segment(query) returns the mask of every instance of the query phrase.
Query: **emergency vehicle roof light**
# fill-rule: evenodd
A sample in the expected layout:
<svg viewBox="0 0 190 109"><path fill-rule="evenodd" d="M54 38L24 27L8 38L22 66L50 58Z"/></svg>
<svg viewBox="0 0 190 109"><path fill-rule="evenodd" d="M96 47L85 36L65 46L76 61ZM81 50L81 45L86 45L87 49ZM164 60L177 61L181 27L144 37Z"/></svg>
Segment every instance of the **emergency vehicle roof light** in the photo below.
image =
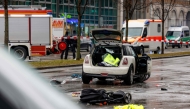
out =
<svg viewBox="0 0 190 109"><path fill-rule="evenodd" d="M150 20L146 20L144 23L145 26L148 26L150 22L148 21Z"/></svg>

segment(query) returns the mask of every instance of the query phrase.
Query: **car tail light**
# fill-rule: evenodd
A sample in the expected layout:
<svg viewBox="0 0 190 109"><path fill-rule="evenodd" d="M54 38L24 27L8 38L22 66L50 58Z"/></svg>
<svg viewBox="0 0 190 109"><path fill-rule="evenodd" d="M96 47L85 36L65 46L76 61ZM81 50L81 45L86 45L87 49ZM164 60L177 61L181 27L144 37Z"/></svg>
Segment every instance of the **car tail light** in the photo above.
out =
<svg viewBox="0 0 190 109"><path fill-rule="evenodd" d="M127 65L128 64L128 60L129 59L125 58L124 57L122 65Z"/></svg>
<svg viewBox="0 0 190 109"><path fill-rule="evenodd" d="M89 58L90 57L86 56L84 62L85 60L85 64L89 64Z"/></svg>

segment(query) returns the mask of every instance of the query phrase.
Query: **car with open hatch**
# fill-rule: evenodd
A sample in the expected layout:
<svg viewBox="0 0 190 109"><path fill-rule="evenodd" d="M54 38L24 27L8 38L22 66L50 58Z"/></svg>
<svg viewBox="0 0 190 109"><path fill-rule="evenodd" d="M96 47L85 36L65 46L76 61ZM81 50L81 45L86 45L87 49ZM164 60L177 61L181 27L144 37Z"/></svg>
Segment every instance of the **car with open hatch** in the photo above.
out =
<svg viewBox="0 0 190 109"><path fill-rule="evenodd" d="M82 67L82 80L84 84L89 84L90 82L93 78L97 78L100 80L105 80L108 78L119 79L123 80L125 84L132 85L134 81L138 80L136 81L142 82L146 80L150 77L152 65L152 60L148 55L144 54L141 55L143 56L139 56L132 45L126 43L122 43L122 35L120 31L114 29L101 28L97 29L93 29L91 32L92 36L96 42L90 52L90 53L85 56L84 61Z"/></svg>

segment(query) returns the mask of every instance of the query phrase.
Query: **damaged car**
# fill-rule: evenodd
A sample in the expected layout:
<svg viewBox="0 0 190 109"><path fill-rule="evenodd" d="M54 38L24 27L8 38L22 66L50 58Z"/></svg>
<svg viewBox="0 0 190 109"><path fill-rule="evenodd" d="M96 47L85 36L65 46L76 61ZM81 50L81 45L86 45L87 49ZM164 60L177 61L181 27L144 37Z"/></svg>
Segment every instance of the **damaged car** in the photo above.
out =
<svg viewBox="0 0 190 109"><path fill-rule="evenodd" d="M139 56L135 51L134 47L131 45L126 43L122 43L122 35L120 31L113 29L102 28L98 29L94 29L90 32L92 36L96 42L90 52L90 53L85 56L82 68L82 80L84 84L89 84L90 82L93 78L97 78L100 80L104 80L108 78L119 79L123 80L125 84L132 85L135 80L142 82L147 80L150 77L152 64L152 60L148 55L144 54L141 55L143 56Z"/></svg>

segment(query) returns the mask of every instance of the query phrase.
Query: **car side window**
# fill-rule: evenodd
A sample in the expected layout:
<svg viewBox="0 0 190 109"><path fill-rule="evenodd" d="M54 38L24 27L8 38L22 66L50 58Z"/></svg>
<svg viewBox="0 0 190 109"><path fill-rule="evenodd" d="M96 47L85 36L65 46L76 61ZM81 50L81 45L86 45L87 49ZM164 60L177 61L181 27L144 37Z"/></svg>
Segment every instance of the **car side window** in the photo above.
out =
<svg viewBox="0 0 190 109"><path fill-rule="evenodd" d="M185 38L186 37L189 36L189 30L185 30L184 33Z"/></svg>
<svg viewBox="0 0 190 109"><path fill-rule="evenodd" d="M128 46L123 46L123 54L126 55L130 55L131 54L129 50Z"/></svg>
<svg viewBox="0 0 190 109"><path fill-rule="evenodd" d="M130 47L131 54L134 56L136 56L136 54L132 48Z"/></svg>
<svg viewBox="0 0 190 109"><path fill-rule="evenodd" d="M143 38L147 36L147 28L144 28L143 34L142 37Z"/></svg>

